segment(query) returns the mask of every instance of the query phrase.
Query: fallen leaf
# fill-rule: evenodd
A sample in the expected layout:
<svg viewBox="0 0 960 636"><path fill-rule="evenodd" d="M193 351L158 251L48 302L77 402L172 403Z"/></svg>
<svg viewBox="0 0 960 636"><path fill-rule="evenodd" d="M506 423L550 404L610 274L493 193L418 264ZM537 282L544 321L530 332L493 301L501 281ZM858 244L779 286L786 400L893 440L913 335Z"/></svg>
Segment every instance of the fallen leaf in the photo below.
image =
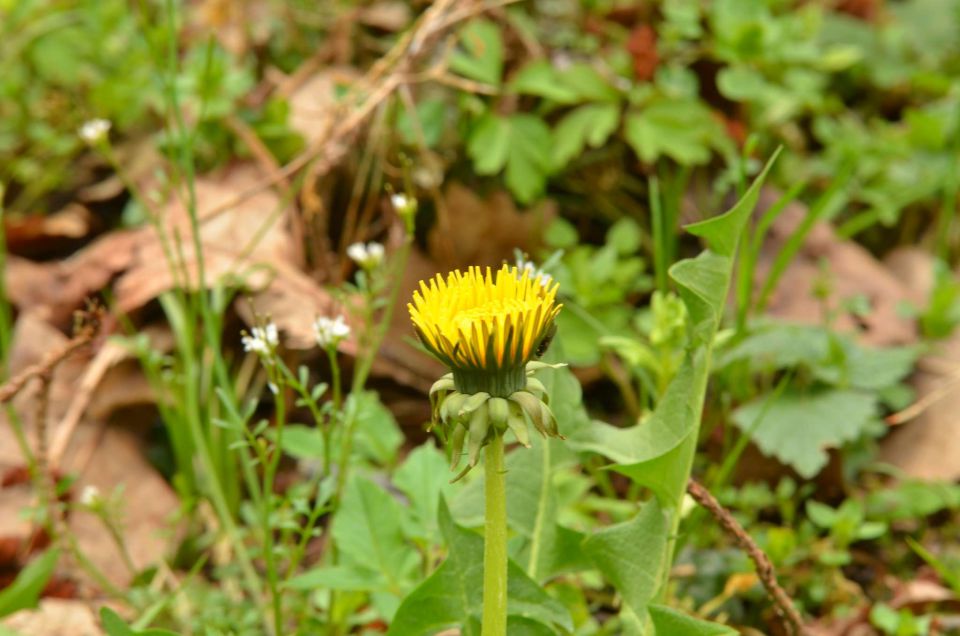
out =
<svg viewBox="0 0 960 636"><path fill-rule="evenodd" d="M452 269L478 265L496 266L505 261L514 262L513 251L517 248L532 254L539 245L544 228L556 214L556 204L550 201L543 202L528 210L518 210L511 196L504 191L497 191L486 197L481 197L461 183L453 182L445 189L437 223L430 231L428 241L430 255L436 262L436 272L444 273Z"/></svg>
<svg viewBox="0 0 960 636"><path fill-rule="evenodd" d="M779 319L806 324L824 324L824 308L837 316L831 326L839 331L856 333L861 342L876 346L884 346L913 343L918 338L913 320L899 315L898 306L914 297L909 289L894 276L891 271L860 245L837 238L831 225L819 221L814 226L803 246L786 269L770 299L767 313ZM772 226L760 255L755 277L758 288L764 283L777 255L808 213L807 207L792 202ZM866 297L870 307L869 314L855 316L843 307L844 303L860 296ZM823 301L816 297L815 289L824 274L824 263L829 291L827 298ZM770 207L779 195L768 188L762 192L760 210Z"/></svg>
<svg viewBox="0 0 960 636"><path fill-rule="evenodd" d="M923 479L953 481L960 479L960 421L956 416L960 408L960 331L936 344L935 352L919 361L911 381L918 404L927 403L917 416L895 427L881 443L879 459L900 469L906 476ZM920 305L929 294L934 281L932 256L915 249L900 251L890 257L891 269L912 292L915 304Z"/></svg>
<svg viewBox="0 0 960 636"><path fill-rule="evenodd" d="M99 621L91 604L84 601L69 599L46 598L41 600L36 610L18 612L4 620L1 625L22 636L100 636L104 634L99 625Z"/></svg>

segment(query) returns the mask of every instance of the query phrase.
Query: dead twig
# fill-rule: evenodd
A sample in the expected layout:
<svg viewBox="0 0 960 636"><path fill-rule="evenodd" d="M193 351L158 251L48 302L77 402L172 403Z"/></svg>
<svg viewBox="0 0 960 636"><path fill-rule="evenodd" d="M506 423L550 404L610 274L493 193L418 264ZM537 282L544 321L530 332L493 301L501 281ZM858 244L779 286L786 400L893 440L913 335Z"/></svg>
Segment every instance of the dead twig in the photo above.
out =
<svg viewBox="0 0 960 636"><path fill-rule="evenodd" d="M0 386L0 404L6 403L15 397L26 385L32 379L49 375L64 360L76 351L91 342L96 335L98 328L99 320L86 320L79 330L77 334L60 349L50 353L38 363L29 367ZM97 309L87 313L88 316L93 316Z"/></svg>
<svg viewBox="0 0 960 636"><path fill-rule="evenodd" d="M731 514L712 495L706 488L692 478L687 485L687 492L714 517L748 555L754 563L759 577L769 596L770 596L788 634L796 636L805 636L809 634L804 624L803 619L782 587L778 583L774 567L769 558Z"/></svg>

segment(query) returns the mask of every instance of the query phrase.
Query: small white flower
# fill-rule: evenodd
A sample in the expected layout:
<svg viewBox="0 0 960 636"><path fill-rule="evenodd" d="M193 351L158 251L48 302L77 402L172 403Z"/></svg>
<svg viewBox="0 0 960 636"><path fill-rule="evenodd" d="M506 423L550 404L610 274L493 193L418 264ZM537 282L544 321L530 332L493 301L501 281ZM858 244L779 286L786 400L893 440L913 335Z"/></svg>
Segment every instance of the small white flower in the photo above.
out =
<svg viewBox="0 0 960 636"><path fill-rule="evenodd" d="M518 258L516 265L518 269L518 273L522 276L525 271L528 272L531 279L539 279L541 286L546 287L552 280L552 276L540 269L539 270L532 261L528 261L522 258Z"/></svg>
<svg viewBox="0 0 960 636"><path fill-rule="evenodd" d="M272 394L277 395L279 392L279 390L278 385L272 382L268 382L268 387Z"/></svg>
<svg viewBox="0 0 960 636"><path fill-rule="evenodd" d="M361 267L368 270L372 269L380 265L384 259L385 251L384 247L381 243L373 242L367 243L366 245L361 242L350 244L346 251L348 256Z"/></svg>
<svg viewBox="0 0 960 636"><path fill-rule="evenodd" d="M79 499L79 503L84 506L90 507L99 502L101 497L99 489L93 485L86 485L81 492Z"/></svg>
<svg viewBox="0 0 960 636"><path fill-rule="evenodd" d="M399 211L405 210L410 204L410 199L403 193L394 193L390 197L391 202L394 208Z"/></svg>
<svg viewBox="0 0 960 636"><path fill-rule="evenodd" d="M258 354L267 355L279 344L279 337L278 330L275 324L271 323L267 323L264 327L252 327L250 335L243 335L241 341L245 352L254 352Z"/></svg>
<svg viewBox="0 0 960 636"><path fill-rule="evenodd" d="M316 319L313 326L317 343L321 348L325 348L336 345L350 334L350 328L346 323L344 317L341 315L333 319L321 316Z"/></svg>
<svg viewBox="0 0 960 636"><path fill-rule="evenodd" d="M95 145L104 139L111 128L111 121L97 118L86 122L78 129L78 134L84 142L91 145Z"/></svg>

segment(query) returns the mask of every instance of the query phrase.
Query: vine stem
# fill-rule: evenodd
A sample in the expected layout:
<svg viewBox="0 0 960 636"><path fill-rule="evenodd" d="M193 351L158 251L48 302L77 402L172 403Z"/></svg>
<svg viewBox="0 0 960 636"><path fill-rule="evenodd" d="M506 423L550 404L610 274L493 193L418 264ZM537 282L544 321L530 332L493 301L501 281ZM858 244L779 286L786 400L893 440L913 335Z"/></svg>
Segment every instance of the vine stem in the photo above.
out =
<svg viewBox="0 0 960 636"><path fill-rule="evenodd" d="M485 450L485 510L483 588L483 605L482 636L506 636L507 612L507 567L508 563L507 546L506 485L504 463L504 443L501 435L495 435Z"/></svg>

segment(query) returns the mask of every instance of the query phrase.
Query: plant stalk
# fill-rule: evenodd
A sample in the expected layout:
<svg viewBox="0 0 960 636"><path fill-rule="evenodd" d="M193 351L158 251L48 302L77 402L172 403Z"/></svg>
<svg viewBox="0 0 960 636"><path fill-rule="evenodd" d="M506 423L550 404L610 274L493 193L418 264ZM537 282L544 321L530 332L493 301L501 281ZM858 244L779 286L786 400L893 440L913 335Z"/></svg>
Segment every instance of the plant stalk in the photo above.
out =
<svg viewBox="0 0 960 636"><path fill-rule="evenodd" d="M503 440L501 435L494 435L493 440L487 445L485 453L485 507L483 590L482 636L506 636L507 612L507 523Z"/></svg>

